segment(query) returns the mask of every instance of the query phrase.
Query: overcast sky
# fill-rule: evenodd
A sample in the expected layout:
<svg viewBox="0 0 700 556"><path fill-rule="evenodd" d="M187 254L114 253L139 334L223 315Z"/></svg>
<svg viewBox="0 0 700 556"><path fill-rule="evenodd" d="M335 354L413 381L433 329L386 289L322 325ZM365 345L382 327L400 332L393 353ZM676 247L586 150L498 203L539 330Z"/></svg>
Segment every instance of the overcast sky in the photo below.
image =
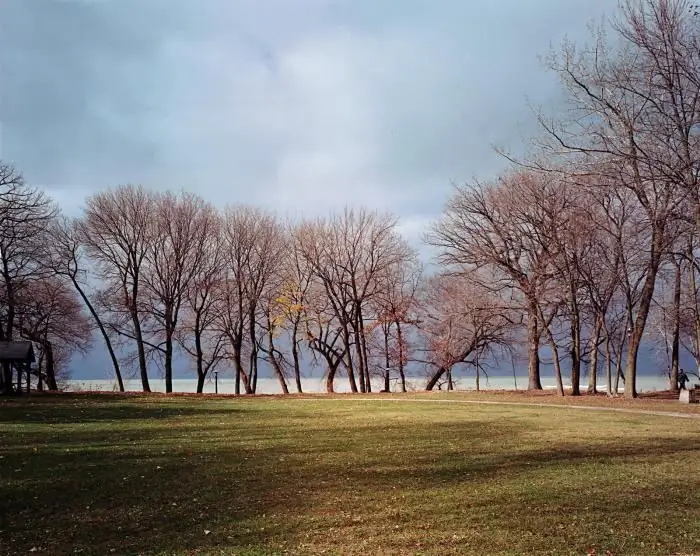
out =
<svg viewBox="0 0 700 556"><path fill-rule="evenodd" d="M442 208L453 182L494 175L504 164L492 150L494 142L516 150L535 128L528 102L555 107L561 91L538 58L566 36L585 42L588 23L614 11L616 0L1 0L0 5L0 156L20 168L29 182L46 187L68 213L77 214L86 194L127 181L152 188L193 189L218 205L238 202L261 205L291 216L325 214L350 202L393 211L402 217L404 232L414 240Z"/></svg>
<svg viewBox="0 0 700 556"><path fill-rule="evenodd" d="M425 227L440 213L454 182L493 176L505 165L491 147L496 143L517 151L536 127L528 102L555 111L561 100L559 85L538 59L565 37L586 42L589 24L616 9L614 0L0 0L0 158L14 163L30 183L45 187L68 214L78 215L86 194L122 183L139 183L152 188L193 189L218 206L228 203L257 204L289 216L322 215L351 203L395 212L402 218L402 231L417 247ZM72 366L75 379L109 373L109 364L101 348Z"/></svg>

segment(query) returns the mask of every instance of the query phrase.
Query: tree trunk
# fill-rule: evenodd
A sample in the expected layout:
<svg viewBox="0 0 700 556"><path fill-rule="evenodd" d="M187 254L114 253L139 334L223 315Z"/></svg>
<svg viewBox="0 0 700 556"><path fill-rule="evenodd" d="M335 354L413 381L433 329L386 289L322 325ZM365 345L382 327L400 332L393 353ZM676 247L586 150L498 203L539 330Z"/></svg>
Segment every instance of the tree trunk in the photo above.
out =
<svg viewBox="0 0 700 556"><path fill-rule="evenodd" d="M241 321L238 325L237 334L229 334L229 339L231 342L233 362L236 374L235 391L236 395L241 395L241 383L246 394L250 394L252 393L247 375L243 367L242 356L242 347L243 337L245 330Z"/></svg>
<svg viewBox="0 0 700 556"><path fill-rule="evenodd" d="M674 258L675 272L673 307L673 328L672 351L672 357L669 381L670 390L674 392L678 391L679 360L680 336L680 316L681 294L681 278L682 264Z"/></svg>
<svg viewBox="0 0 700 556"><path fill-rule="evenodd" d="M384 351L385 358L384 365L385 363L384 374L384 392L390 392L390 364L389 341L389 324L385 323L382 325L382 329L384 337Z"/></svg>
<svg viewBox="0 0 700 556"><path fill-rule="evenodd" d="M0 370L0 393L4 393L5 391L5 375L4 370ZM4 340L5 339L4 335L4 331L0 320L0 340Z"/></svg>
<svg viewBox="0 0 700 556"><path fill-rule="evenodd" d="M232 356L235 373L235 395L241 395L241 382L243 387L246 394L251 394L248 378L243 368L241 353L241 340L230 338L232 346Z"/></svg>
<svg viewBox="0 0 700 556"><path fill-rule="evenodd" d="M75 277L71 276L71 280L96 323L105 343L114 369L115 376L117 380L119 391L124 393L125 389L119 363L113 348L111 340L103 324L101 319L92 304Z"/></svg>
<svg viewBox="0 0 700 556"><path fill-rule="evenodd" d="M254 393L252 389L251 382L250 378L245 371L241 368L240 373L241 379L245 393L248 395L252 395Z"/></svg>
<svg viewBox="0 0 700 556"><path fill-rule="evenodd" d="M339 362L332 365L329 361L328 366L328 372L326 378L326 393L334 393L334 381L338 366Z"/></svg>
<svg viewBox="0 0 700 556"><path fill-rule="evenodd" d="M547 338L550 349L552 353L555 376L557 384L557 390L560 396L565 396L564 392L559 353L554 337L539 305L537 305L537 314L544 325L543 329Z"/></svg>
<svg viewBox="0 0 700 556"><path fill-rule="evenodd" d="M237 358L234 361L234 365L236 365L238 375L243 386L243 391L248 395L252 394L253 392L251 388L250 379L243 367L241 358L239 353Z"/></svg>
<svg viewBox="0 0 700 556"><path fill-rule="evenodd" d="M358 303L357 308L357 318L358 338L361 349L362 367L364 369L366 390L368 392L372 391L369 362L364 327L364 321L361 303Z"/></svg>
<svg viewBox="0 0 700 556"><path fill-rule="evenodd" d="M621 377L626 383L623 373L622 368L623 360L622 356L624 348L626 342L627 334L623 333L621 336L620 343L617 352L616 370L614 384L614 395L617 396L619 389L619 381Z"/></svg>
<svg viewBox="0 0 700 556"><path fill-rule="evenodd" d="M48 341L44 344L44 348L46 355L46 380L49 391L57 391L58 389L57 383L55 375L55 366L53 350L52 343Z"/></svg>
<svg viewBox="0 0 700 556"><path fill-rule="evenodd" d="M137 313L132 311L132 320L134 327L138 356L140 375L142 386L144 392L151 392L147 370L145 350L141 328Z"/></svg>
<svg viewBox="0 0 700 556"><path fill-rule="evenodd" d="M661 251L660 243L664 230L652 229L652 233L651 260L639 301L639 307L632 331L628 346L625 379L625 398L637 398L636 382L637 370L637 361L639 349L643 336L655 288L655 283L660 261Z"/></svg>
<svg viewBox="0 0 700 556"><path fill-rule="evenodd" d="M272 366L280 384L283 394L289 394L289 390L280 364L275 355L275 350L273 338L273 327L268 316L268 352Z"/></svg>
<svg viewBox="0 0 700 556"><path fill-rule="evenodd" d="M258 367L257 347L253 347L251 350L251 363L250 386L250 394L257 394Z"/></svg>
<svg viewBox="0 0 700 556"><path fill-rule="evenodd" d="M347 371L350 388L352 393L358 393L358 389L353 370L352 365L351 363L348 367L347 365Z"/></svg>
<svg viewBox="0 0 700 556"><path fill-rule="evenodd" d="M624 396L630 399L636 398L638 395L636 388L637 360L639 349L641 342L641 334L634 328L628 346Z"/></svg>
<svg viewBox="0 0 700 556"><path fill-rule="evenodd" d="M546 330L546 334L548 338L548 342L550 349L552 353L555 376L557 384L557 390L560 396L565 396L564 390L558 348L554 340L553 336L547 326Z"/></svg>
<svg viewBox="0 0 700 556"><path fill-rule="evenodd" d="M692 339L694 350L694 354L699 374L700 372L700 307L698 303L698 290L697 286L695 264L689 264L690 277L689 284L689 297L692 301L693 305L693 331L694 333ZM692 243L690 244L688 255L692 262L694 259Z"/></svg>
<svg viewBox="0 0 700 556"><path fill-rule="evenodd" d="M480 393L480 369L478 360L478 356L476 360L475 371L476 371L475 380L476 391Z"/></svg>
<svg viewBox="0 0 700 556"><path fill-rule="evenodd" d="M44 388L43 379L43 354L41 355L37 363L37 391L42 392Z"/></svg>
<svg viewBox="0 0 700 556"><path fill-rule="evenodd" d="M15 314L14 303L14 290L13 285L8 273L6 261L4 263L5 269L4 276L7 304L7 316L5 332L3 340L12 341ZM13 391L13 373L11 364L8 361L3 364L3 394L11 394Z"/></svg>
<svg viewBox="0 0 700 556"><path fill-rule="evenodd" d="M166 331L165 354L164 366L165 370L165 393L172 393L173 389L173 373L172 369L173 361L173 347L172 330Z"/></svg>
<svg viewBox="0 0 700 556"><path fill-rule="evenodd" d="M606 366L606 380L607 392L609 396L613 396L612 385L612 364L611 341L610 336L608 331L606 330L605 346Z"/></svg>
<svg viewBox="0 0 700 556"><path fill-rule="evenodd" d="M540 342L537 313L538 313L536 301L531 300L528 309L528 390L542 390L540 375L539 344Z"/></svg>
<svg viewBox="0 0 700 556"><path fill-rule="evenodd" d="M355 317L355 321L353 324L355 339L355 343L356 361L358 365L358 374L360 383L359 385L361 393L365 393L367 390L365 369L360 336L361 332L359 330L358 317L356 313Z"/></svg>
<svg viewBox="0 0 700 556"><path fill-rule="evenodd" d="M600 341L600 337L602 326L601 318L599 316L595 322L592 341L592 346L589 373L589 382L587 392L590 394L597 394L597 378L598 356L598 349Z"/></svg>
<svg viewBox="0 0 700 556"><path fill-rule="evenodd" d="M571 358L571 372L572 396L580 396L581 361L581 339L580 320L577 305L572 306L571 329L571 337L572 345L570 354Z"/></svg>
<svg viewBox="0 0 700 556"><path fill-rule="evenodd" d="M398 358L398 369L400 377L401 383L402 392L406 394L406 379L404 369L403 336L402 331L401 324L397 319L396 323L397 333L398 351L399 349Z"/></svg>
<svg viewBox="0 0 700 556"><path fill-rule="evenodd" d="M432 391L439 380L447 370L443 367L439 367L433 375L431 376L426 385L426 391Z"/></svg>
<svg viewBox="0 0 700 556"><path fill-rule="evenodd" d="M195 320L194 333L196 361L197 383L197 393L199 394L203 393L203 390L206 374L204 370L203 357L203 350L201 340L201 333L200 326L201 322L200 313L196 311Z"/></svg>
<svg viewBox="0 0 700 556"><path fill-rule="evenodd" d="M619 382L622 375L622 359L620 356L616 362L616 370L614 382L614 395L617 396L619 391Z"/></svg>
<svg viewBox="0 0 700 556"><path fill-rule="evenodd" d="M288 395L289 391L284 375L278 361L273 354L270 359L274 371L277 377L281 387L283 394Z"/></svg>
<svg viewBox="0 0 700 556"><path fill-rule="evenodd" d="M357 385L353 368L353 364L352 360L350 342L350 336L347 324L343 325L343 333L345 345L346 359L346 365L348 377L349 382L352 393L357 393L358 391ZM362 379L362 375L360 378Z"/></svg>
<svg viewBox="0 0 700 556"><path fill-rule="evenodd" d="M299 393L303 393L302 388L300 366L300 362L298 346L298 341L297 337L298 333L298 324L299 323L295 322L293 327L292 334L292 344L291 346L294 369L295 379L297 391Z"/></svg>
<svg viewBox="0 0 700 556"><path fill-rule="evenodd" d="M252 394L256 393L257 389L258 360L255 313L255 307L251 307L249 313L249 335L251 343L249 384L248 393Z"/></svg>

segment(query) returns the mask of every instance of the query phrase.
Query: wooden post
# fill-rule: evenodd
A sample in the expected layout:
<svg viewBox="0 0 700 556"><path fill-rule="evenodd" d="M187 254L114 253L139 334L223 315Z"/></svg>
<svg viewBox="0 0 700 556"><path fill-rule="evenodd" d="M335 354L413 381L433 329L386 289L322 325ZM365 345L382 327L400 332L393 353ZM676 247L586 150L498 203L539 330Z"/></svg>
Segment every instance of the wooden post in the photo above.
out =
<svg viewBox="0 0 700 556"><path fill-rule="evenodd" d="M17 392L16 390L17 395L21 395L23 392L23 385L22 366L20 365L16 365L17 373Z"/></svg>
<svg viewBox="0 0 700 556"><path fill-rule="evenodd" d="M26 364L25 362L26 367L27 379L27 393L28 395L31 391L31 363L27 362Z"/></svg>

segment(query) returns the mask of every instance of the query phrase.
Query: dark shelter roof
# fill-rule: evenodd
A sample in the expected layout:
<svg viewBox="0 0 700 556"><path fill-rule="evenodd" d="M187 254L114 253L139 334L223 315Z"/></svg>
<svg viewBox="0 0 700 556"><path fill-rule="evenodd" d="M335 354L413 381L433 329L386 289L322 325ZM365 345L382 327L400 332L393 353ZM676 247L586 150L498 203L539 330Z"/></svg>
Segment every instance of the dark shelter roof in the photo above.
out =
<svg viewBox="0 0 700 556"><path fill-rule="evenodd" d="M31 363L35 362L35 358L32 343L28 341L0 341L0 362L20 362Z"/></svg>

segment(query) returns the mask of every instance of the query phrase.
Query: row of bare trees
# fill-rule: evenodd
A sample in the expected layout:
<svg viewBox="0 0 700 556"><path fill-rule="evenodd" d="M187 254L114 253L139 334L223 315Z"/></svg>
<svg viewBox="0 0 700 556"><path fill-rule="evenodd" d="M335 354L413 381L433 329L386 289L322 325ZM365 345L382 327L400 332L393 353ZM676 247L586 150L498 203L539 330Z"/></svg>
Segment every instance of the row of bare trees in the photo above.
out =
<svg viewBox="0 0 700 556"><path fill-rule="evenodd" d="M218 211L196 195L153 192L138 186L123 186L89 197L82 218L64 219L42 194L16 181L42 203L41 217L27 241L24 258L17 258L16 272L5 281L4 338L11 339L9 324L19 315L19 335L37 342L46 369L38 373L55 389L55 348L87 350L93 333L100 337L109 354L119 389L124 389L123 368L136 369L146 392L155 367L163 372L167 392L171 392L175 360L188 357L202 392L207 375L220 366L234 370L236 393L256 393L260 366L265 364L279 381L282 392L301 391L304 366L323 366L327 391L332 392L339 372L346 375L351 392L371 392L373 376L383 378L383 390L390 390L391 373L405 391L407 366L427 368L427 388L454 385L453 372L465 367L480 372L483 363L517 355L525 338L528 350L529 389L540 389L540 346L549 346L560 393L564 392L561 367L564 360L570 362L573 393L577 395L582 367L587 362L591 390L596 391L597 368L604 362L608 392L617 392L631 314L639 302L645 267L639 246L648 240L648 229L623 189L571 184L557 173L519 168L496 182L457 187L444 215L427 238L439 251L443 270L426 277L415 252L398 233L393 215L351 209L327 218L290 224L258 209L238 205ZM688 338L687 310L671 312L664 296L656 296L657 313L676 330L674 358L676 369L680 345L697 345L697 339ZM683 301L693 292L681 287Z"/></svg>
<svg viewBox="0 0 700 556"><path fill-rule="evenodd" d="M40 191L25 184L14 168L3 166L9 177L4 189L22 193L21 201L4 201L7 214L24 203L23 217L6 217L2 253L6 260L1 319L3 340L25 338L36 342L41 362L35 372L39 386L57 387L56 373L75 350L87 351L94 336L107 348L119 389L124 390L124 370L136 370L146 392L155 368L164 374L166 391L172 392L175 362L187 357L196 373L200 393L210 372L222 366L234 372L236 393L257 393L261 365L270 369L286 394L291 384L301 392L304 367L321 366L326 374L326 390L333 392L338 374L344 374L352 392L371 392L373 377L380 377L387 391L393 378L406 390L406 366L418 360L435 370L428 386L432 389L446 372L476 353L505 342L511 320L495 316L488 307L496 307L489 292L468 281L446 275L425 279L416 253L397 232L397 219L390 214L349 209L327 218L291 223L258 209L237 205L218 211L196 194L156 192L131 184L89 196L81 218L63 218L54 204ZM13 382L11 368L3 380L4 389L11 389ZM470 299L458 299L468 288Z"/></svg>
<svg viewBox="0 0 700 556"><path fill-rule="evenodd" d="M563 117L538 116L543 131L529 160L514 161L514 169L490 183L458 187L431 239L441 250L441 261L456 273L478 271L491 290L520 301L527 324L530 389L539 387L539 345L548 344L561 391L560 350L564 346L571 365L571 383L577 393L581 364L587 353L591 368L598 368L601 343L604 348L608 391L617 391L610 383L624 376L626 396L635 397L638 357L643 338L661 338L668 348L670 387L676 389L680 348L684 346L697 360L700 332L697 296L697 253L700 206L698 139L700 119L700 22L695 4L684 0L624 0L610 25L595 32L592 44L582 47L567 43L549 58L550 68L560 76L569 103ZM595 373L590 373L590 390L596 390ZM612 379L611 360L616 360L617 371Z"/></svg>
<svg viewBox="0 0 700 556"><path fill-rule="evenodd" d="M453 372L466 367L477 371L506 357L527 359L529 389L540 389L542 357L552 364L560 393L564 394L564 366L568 367L572 393L579 394L582 374L588 373L588 391L598 391L598 371L604 374L607 393L615 394L622 379L628 397L636 397L638 356L643 340L656 345L666 357L670 388L676 389L680 355L684 349L700 363L700 316L697 251L700 216L698 137L700 110L700 42L697 12L687 0L624 0L607 33L602 28L585 48L567 43L548 62L561 79L569 105L563 115L537 114L542 129L528 158L513 160L512 168L491 181L468 183L455 189L443 214L425 238L437 251L438 270L426 276L415 252L398 233L395 217L363 209L346 211L321 219L289 223L259 209L238 205L219 211L195 194L150 191L139 186L122 186L89 197L82 217L68 221L42 192L26 185L11 165L0 166L0 255L2 259L2 338L28 337L40 350L39 380L56 387L56 367L74 349L87 349L93 336L99 336L109 352L119 387L123 389L122 367L137 369L144 390L149 391L149 368L161 368L169 392L178 355L189 356L201 390L208 374L221 365L233 369L236 393L256 393L261 366L270 368L286 393L292 380L300 392L302 368L319 364L325 369L327 390L332 392L337 375L345 374L352 392L372 391L372 376L381 376L388 391L392 372L405 390L407 366L428 368L427 388L453 384ZM12 370L9 366L2 370L3 389L12 386Z"/></svg>

